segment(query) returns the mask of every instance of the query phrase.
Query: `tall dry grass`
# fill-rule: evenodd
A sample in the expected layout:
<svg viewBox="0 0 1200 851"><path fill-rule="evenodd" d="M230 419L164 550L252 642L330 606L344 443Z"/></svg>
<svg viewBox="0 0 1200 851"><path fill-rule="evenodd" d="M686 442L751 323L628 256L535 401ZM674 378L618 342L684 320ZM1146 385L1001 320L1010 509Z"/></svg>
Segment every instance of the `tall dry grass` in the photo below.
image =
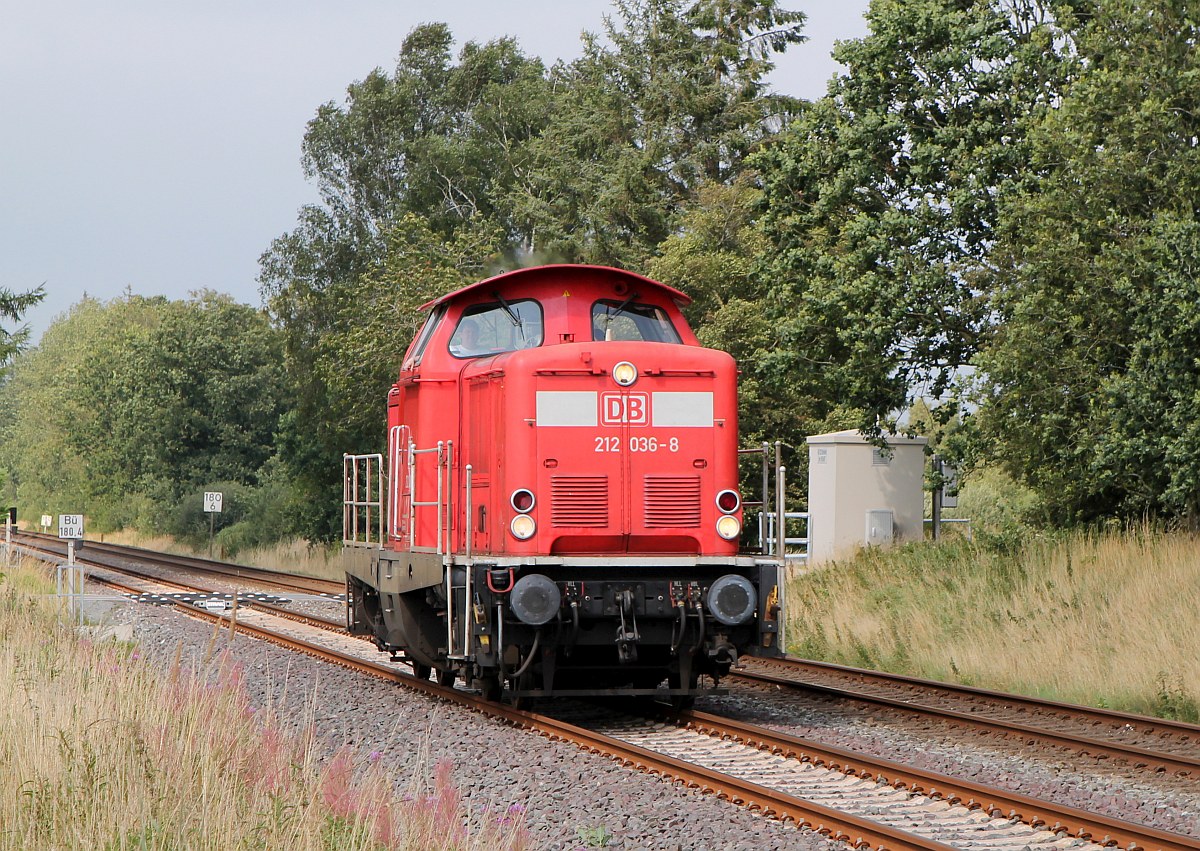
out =
<svg viewBox="0 0 1200 851"><path fill-rule="evenodd" d="M58 848L149 849L396 849L516 849L526 846L520 806L498 814L468 814L446 765L438 765L431 780L400 795L378 753L358 754L348 748L325 754L309 730L293 735L268 707L252 707L242 686L243 670L214 642L194 667L177 662L168 677L145 663L134 645L81 640L62 620L48 585L30 565L0 576L0 849Z"/></svg>
<svg viewBox="0 0 1200 851"><path fill-rule="evenodd" d="M992 551L965 541L911 545L890 551L868 550L852 560L830 564L791 581L788 600L788 640L792 651L802 656L1086 704L1200 722L1200 539L1196 535L1142 530L1129 533L1077 534L1051 539L1032 539L1014 552Z"/></svg>

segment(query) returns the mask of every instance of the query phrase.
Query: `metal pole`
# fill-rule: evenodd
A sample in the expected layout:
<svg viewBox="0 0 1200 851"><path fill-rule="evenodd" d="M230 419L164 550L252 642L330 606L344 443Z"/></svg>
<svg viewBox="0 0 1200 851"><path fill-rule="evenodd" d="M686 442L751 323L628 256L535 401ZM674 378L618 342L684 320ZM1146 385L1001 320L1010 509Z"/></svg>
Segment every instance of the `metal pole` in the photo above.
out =
<svg viewBox="0 0 1200 851"><path fill-rule="evenodd" d="M472 561L473 513L473 465L467 464L465 468L465 495L464 499L465 511L464 550L466 558L465 597L465 614L462 653L470 654L472 648L471 633L473 602L473 571L474 567Z"/></svg>
<svg viewBox="0 0 1200 851"><path fill-rule="evenodd" d="M935 486L932 492L932 537L935 542L940 539L940 530L942 515L942 491L941 482L943 467L943 461L936 453L932 458Z"/></svg>
<svg viewBox="0 0 1200 851"><path fill-rule="evenodd" d="M67 582L68 608L69 616L72 621L76 620L79 606L76 595L75 582L75 543L74 539L69 539L67 543Z"/></svg>
<svg viewBox="0 0 1200 851"><path fill-rule="evenodd" d="M208 558L212 560L213 554L213 543L215 528L215 512L208 512L210 516L210 537L208 549Z"/></svg>
<svg viewBox="0 0 1200 851"><path fill-rule="evenodd" d="M81 627L84 622L83 604L85 595L86 571L86 566L81 563L77 563L75 568L76 576L78 598L77 611L78 623Z"/></svg>
<svg viewBox="0 0 1200 851"><path fill-rule="evenodd" d="M785 518L786 510L785 498L786 474L786 468L780 464L777 468L776 516L776 554L782 566L786 564L786 554L785 550L786 528Z"/></svg>
<svg viewBox="0 0 1200 851"><path fill-rule="evenodd" d="M769 500L769 445L765 440L762 444L762 486L761 509L759 519L760 542L762 554L767 555L770 551L770 542L767 523Z"/></svg>

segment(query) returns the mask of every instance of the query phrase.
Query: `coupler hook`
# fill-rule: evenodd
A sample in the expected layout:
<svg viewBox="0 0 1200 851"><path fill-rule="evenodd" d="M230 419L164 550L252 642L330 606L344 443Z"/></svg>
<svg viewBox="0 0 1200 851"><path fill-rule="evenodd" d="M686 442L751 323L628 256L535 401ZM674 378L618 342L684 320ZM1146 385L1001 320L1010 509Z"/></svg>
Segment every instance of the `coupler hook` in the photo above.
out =
<svg viewBox="0 0 1200 851"><path fill-rule="evenodd" d="M620 625L617 632L617 645L619 661L624 664L637 661L637 643L640 638L637 628L633 592L627 588L619 594L616 599L620 620ZM626 617L628 613L629 621L627 626Z"/></svg>

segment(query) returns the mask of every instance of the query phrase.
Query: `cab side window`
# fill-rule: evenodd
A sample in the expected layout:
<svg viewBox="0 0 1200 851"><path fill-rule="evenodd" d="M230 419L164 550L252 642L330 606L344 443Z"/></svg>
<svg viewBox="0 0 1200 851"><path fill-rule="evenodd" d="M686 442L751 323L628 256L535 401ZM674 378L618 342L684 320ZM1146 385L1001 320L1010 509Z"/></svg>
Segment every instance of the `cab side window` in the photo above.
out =
<svg viewBox="0 0 1200 851"><path fill-rule="evenodd" d="M424 352L434 332L441 323L446 313L446 309L444 305L436 307L422 327L410 348L409 354L404 361L403 369L413 369L420 364Z"/></svg>
<svg viewBox="0 0 1200 851"><path fill-rule="evenodd" d="M640 341L681 344L681 339L665 310L658 306L603 300L593 304L591 315L594 341Z"/></svg>
<svg viewBox="0 0 1200 851"><path fill-rule="evenodd" d="M471 358L541 346L544 334L542 308L536 300L526 299L514 301L505 301L474 305L465 309L456 326L449 343L450 354L457 358Z"/></svg>

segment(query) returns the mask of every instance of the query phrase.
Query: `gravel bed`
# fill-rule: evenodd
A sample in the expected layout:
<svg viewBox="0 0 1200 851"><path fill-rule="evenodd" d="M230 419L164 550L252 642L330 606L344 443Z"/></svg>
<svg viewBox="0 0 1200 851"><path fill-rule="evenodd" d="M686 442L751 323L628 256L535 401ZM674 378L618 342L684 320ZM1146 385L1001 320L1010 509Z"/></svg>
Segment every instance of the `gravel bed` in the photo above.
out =
<svg viewBox="0 0 1200 851"><path fill-rule="evenodd" d="M822 837L782 826L725 803L615 765L612 761L508 727L498 722L241 635L233 649L247 669L247 686L253 699L277 705L300 721L315 712L316 728L335 746L346 741L365 752L382 751L401 776L429 775L438 759L452 759L456 783L473 806L521 804L528 808L528 824L537 848L584 848L577 832L603 827L612 837L607 848L831 848ZM1117 761L1105 762L1059 749L1037 748L888 709L778 688L728 682L729 696L698 699L697 708L817 741L1163 829L1200 837L1200 779L1148 774ZM130 604L114 607L109 619L130 624L151 657L172 658L182 635L186 645L203 649L213 630L204 624L159 607ZM338 602L299 595L283 595L294 601L288 608L328 618L342 618L345 608Z"/></svg>
<svg viewBox="0 0 1200 851"><path fill-rule="evenodd" d="M245 666L245 686L254 705L270 705L297 726L311 722L332 749L348 743L363 755L380 750L383 761L401 777L431 777L435 763L445 758L452 762L454 780L472 810L520 804L526 807L526 824L533 849L574 849L588 847L579 833L603 828L611 837L604 847L627 849L746 849L779 848L825 850L845 848L811 832L788 827L698 792L619 766L615 762L383 682L240 634L231 645L233 656ZM106 622L131 628L147 659L169 665L182 641L185 653L201 654L211 638L213 627L168 609L131 603L114 605L105 616Z"/></svg>
<svg viewBox="0 0 1200 851"><path fill-rule="evenodd" d="M750 685L729 680L730 695L697 699L696 709L764 726L777 731L914 766L1102 814L1192 836L1200 836L1200 778L1187 778L1136 770L1120 761L1103 761L1057 748L1030 746L1016 740L991 737L941 721L920 718L895 710L781 688Z"/></svg>

